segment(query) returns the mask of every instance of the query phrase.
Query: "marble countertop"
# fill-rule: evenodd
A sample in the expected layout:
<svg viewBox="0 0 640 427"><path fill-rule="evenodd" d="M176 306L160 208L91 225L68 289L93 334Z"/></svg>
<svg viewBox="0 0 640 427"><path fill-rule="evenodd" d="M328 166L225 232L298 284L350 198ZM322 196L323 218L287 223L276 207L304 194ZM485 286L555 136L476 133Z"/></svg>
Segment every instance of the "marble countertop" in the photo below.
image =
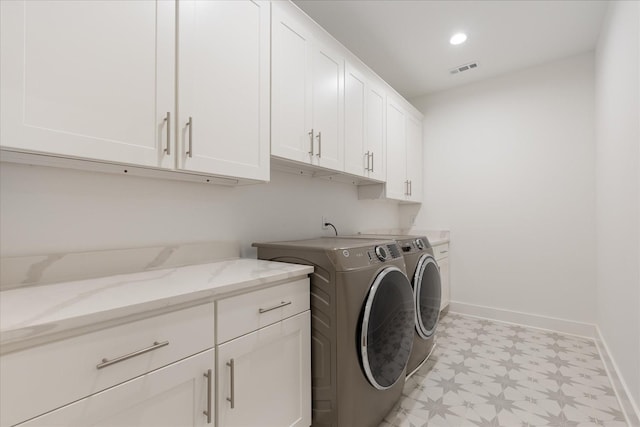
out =
<svg viewBox="0 0 640 427"><path fill-rule="evenodd" d="M117 275L99 278L20 288L0 292L0 344L6 352L8 347L29 346L29 342L48 336L124 317L202 300L211 300L233 293L285 280L303 277L313 272L313 267L300 265L251 259L238 258L196 265Z"/></svg>

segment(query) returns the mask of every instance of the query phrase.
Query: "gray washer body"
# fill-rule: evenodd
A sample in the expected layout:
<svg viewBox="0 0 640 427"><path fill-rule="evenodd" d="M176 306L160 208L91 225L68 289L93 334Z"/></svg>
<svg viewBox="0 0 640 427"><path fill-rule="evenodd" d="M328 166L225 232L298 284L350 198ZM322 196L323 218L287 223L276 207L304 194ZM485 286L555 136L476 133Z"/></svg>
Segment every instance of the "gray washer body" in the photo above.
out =
<svg viewBox="0 0 640 427"><path fill-rule="evenodd" d="M401 396L406 371L394 385L384 390L376 389L367 379L361 365L357 338L361 320L360 316L370 288L378 274L393 265L406 274L405 263L394 240L364 241L360 239L330 238L320 238L311 240L253 244L258 250L258 259L310 265L315 267L310 279L311 289L312 393L312 426L353 427L377 427ZM395 257L391 255L387 261L381 261L371 254L376 246L394 247Z"/></svg>

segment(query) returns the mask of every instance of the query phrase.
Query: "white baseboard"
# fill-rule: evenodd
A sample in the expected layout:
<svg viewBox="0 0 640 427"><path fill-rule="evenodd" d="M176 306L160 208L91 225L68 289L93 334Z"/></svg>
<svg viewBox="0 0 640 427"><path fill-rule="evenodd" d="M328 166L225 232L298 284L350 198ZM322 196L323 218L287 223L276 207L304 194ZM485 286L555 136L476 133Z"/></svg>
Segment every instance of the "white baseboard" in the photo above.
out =
<svg viewBox="0 0 640 427"><path fill-rule="evenodd" d="M450 312L486 318L504 322L520 324L526 326L586 337L594 340L604 364L608 375L611 380L613 388L629 425L635 427L640 425L640 412L637 405L632 399L627 386L619 370L597 325L526 313L451 301L450 306Z"/></svg>
<svg viewBox="0 0 640 427"><path fill-rule="evenodd" d="M603 337L599 328L597 326L597 336L594 340L599 351L608 375L612 382L613 387L629 425L632 426L640 426L640 411L637 405L631 398L628 386L621 375L615 360L611 357L611 353L607 344Z"/></svg>
<svg viewBox="0 0 640 427"><path fill-rule="evenodd" d="M483 306L451 301L450 306L450 311L454 312L497 320L505 322L520 324L532 327L560 332L595 339L597 336L597 325L538 315Z"/></svg>

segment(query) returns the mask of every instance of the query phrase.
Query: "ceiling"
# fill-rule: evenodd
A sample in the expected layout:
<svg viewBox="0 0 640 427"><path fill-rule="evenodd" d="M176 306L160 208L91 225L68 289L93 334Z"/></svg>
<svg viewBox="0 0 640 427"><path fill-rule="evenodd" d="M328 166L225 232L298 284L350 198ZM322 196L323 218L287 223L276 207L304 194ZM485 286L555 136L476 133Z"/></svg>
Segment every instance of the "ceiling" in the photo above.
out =
<svg viewBox="0 0 640 427"><path fill-rule="evenodd" d="M540 64L594 49L606 8L606 1L586 0L551 1L543 0L498 1L374 0L293 0L296 4L405 97L409 98L484 79L508 72ZM457 46L449 45L449 38L461 30L469 36L467 42ZM452 75L449 69L474 61L479 62L476 69Z"/></svg>

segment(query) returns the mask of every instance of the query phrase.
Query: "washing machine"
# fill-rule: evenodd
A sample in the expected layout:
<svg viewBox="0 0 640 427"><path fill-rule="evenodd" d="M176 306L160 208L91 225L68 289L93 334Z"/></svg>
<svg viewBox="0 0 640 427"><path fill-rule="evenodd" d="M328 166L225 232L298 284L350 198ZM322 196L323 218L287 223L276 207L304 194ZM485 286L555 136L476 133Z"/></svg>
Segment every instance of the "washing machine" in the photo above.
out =
<svg viewBox="0 0 640 427"><path fill-rule="evenodd" d="M391 239L397 242L403 254L408 277L411 281L414 294L415 309L416 315L414 341L407 369L407 377L413 375L426 361L435 347L436 331L440 313L441 297L441 282L438 264L435 259L433 250L426 236L367 234L360 234L355 236L347 237L348 239L359 238L368 240Z"/></svg>
<svg viewBox="0 0 640 427"><path fill-rule="evenodd" d="M412 350L415 319L413 292L406 274L404 259L399 245L393 240L373 240L334 238L320 238L309 240L253 244L260 259L315 266L311 276L312 406L312 425L316 427L377 427L400 397L405 382L406 368Z"/></svg>

